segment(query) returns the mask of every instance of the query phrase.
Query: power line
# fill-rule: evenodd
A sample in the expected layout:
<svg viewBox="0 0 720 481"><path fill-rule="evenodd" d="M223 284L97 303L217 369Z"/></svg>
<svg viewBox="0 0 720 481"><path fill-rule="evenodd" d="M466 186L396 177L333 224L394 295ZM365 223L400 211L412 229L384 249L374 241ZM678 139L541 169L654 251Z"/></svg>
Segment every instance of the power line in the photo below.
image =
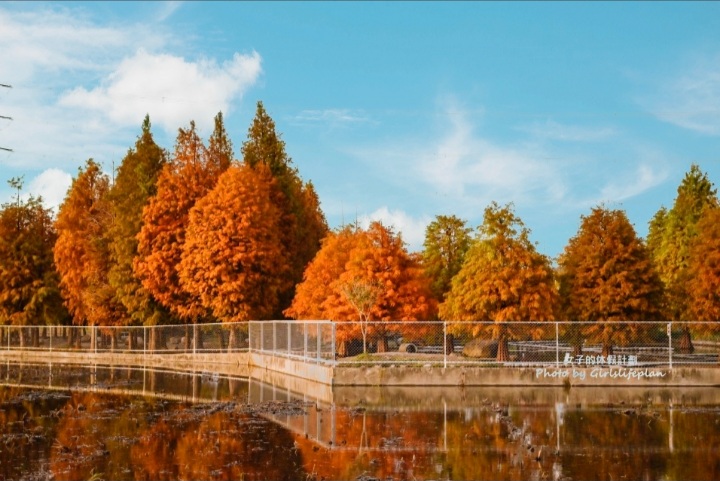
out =
<svg viewBox="0 0 720 481"><path fill-rule="evenodd" d="M13 120L12 117L1 115L0 114L0 119L3 119L11 121ZM3 147L0 146L0 150L9 152L13 152L13 150L9 148ZM0 86L6 88L12 88L12 86L8 84L6 84L0 83Z"/></svg>

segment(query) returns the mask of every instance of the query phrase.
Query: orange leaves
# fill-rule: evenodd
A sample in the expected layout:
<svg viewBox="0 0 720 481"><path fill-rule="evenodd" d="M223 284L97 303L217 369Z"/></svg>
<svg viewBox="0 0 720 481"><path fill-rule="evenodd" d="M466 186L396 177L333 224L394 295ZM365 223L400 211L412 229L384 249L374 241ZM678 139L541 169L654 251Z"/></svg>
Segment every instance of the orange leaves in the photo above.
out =
<svg viewBox="0 0 720 481"><path fill-rule="evenodd" d="M99 165L91 159L86 162L85 170L80 170L60 208L55 225L59 236L54 247L54 257L57 268L61 276L61 288L65 302L76 323L102 324L106 320L99 315L106 315L101 296L96 295L107 283L107 270L109 266L109 253L102 239L110 220L110 208L107 197L109 190L109 178L101 172Z"/></svg>
<svg viewBox="0 0 720 481"><path fill-rule="evenodd" d="M370 320L424 320L432 317L437 306L429 289L429 281L424 275L415 257L408 254L400 237L376 221L365 231L347 227L326 237L319 252L305 271L303 282L297 288L297 292L290 308L285 311L286 315L298 319Z"/></svg>
<svg viewBox="0 0 720 481"><path fill-rule="evenodd" d="M589 329L588 334L607 343L611 338L619 342L628 341L634 329L617 329L607 322L620 321L627 322L656 320L661 318L660 304L662 300L662 288L658 277L651 263L647 249L640 239L636 237L634 230L623 211L595 207L589 216L584 216L578 234L569 242L559 261L559 279L565 319L598 322L597 327Z"/></svg>
<svg viewBox="0 0 720 481"><path fill-rule="evenodd" d="M720 207L706 208L698 223L698 234L691 245L688 269L689 273L688 280L688 286L690 310L697 321L720 321Z"/></svg>
<svg viewBox="0 0 720 481"><path fill-rule="evenodd" d="M493 321L499 323L518 321L546 321L554 319L557 299L552 270L548 259L537 252L529 239L529 232L509 206L501 207L494 203L485 210L484 221L480 228L478 237L471 245L461 269L454 279L445 301L440 307L440 316L446 320L465 321Z"/></svg>
<svg viewBox="0 0 720 481"><path fill-rule="evenodd" d="M141 280L144 287L164 306L183 319L194 322L201 321L208 312L196 296L190 295L181 285L177 269L182 255L190 209L215 186L218 178L229 165L232 154L224 132L220 113L215 121L216 125L211 141L211 148L206 148L196 133L194 123L187 129L180 129L173 158L165 165L158 178L156 195L152 197L143 210L143 226L138 236L138 255L133 263L134 272Z"/></svg>
<svg viewBox="0 0 720 481"><path fill-rule="evenodd" d="M180 281L184 289L199 298L203 305L225 323L253 319L267 319L277 308L283 276L287 268L287 257L280 240L281 228L279 210L271 201L276 185L267 167L231 166L220 178L215 188L197 203L190 213L185 242L178 270Z"/></svg>

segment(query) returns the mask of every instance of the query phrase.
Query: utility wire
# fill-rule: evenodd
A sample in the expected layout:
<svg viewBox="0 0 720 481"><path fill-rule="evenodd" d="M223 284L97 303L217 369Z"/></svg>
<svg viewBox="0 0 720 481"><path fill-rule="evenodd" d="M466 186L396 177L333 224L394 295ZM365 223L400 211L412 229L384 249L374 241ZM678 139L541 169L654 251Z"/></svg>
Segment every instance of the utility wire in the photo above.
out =
<svg viewBox="0 0 720 481"><path fill-rule="evenodd" d="M0 115L0 119L3 119L13 121L12 117ZM9 152L13 152L13 150L9 148L1 147L0 145L0 150ZM3 87L8 88L12 88L12 86L8 84L4 84L0 83L0 86Z"/></svg>

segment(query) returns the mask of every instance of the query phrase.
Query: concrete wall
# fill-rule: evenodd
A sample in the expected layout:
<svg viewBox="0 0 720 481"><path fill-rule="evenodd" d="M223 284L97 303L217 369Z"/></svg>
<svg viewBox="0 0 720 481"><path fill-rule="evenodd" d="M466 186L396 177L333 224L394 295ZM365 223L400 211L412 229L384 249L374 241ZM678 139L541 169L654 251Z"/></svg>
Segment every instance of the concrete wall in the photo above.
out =
<svg viewBox="0 0 720 481"><path fill-rule="evenodd" d="M146 355L135 353L83 353L68 351L0 351L0 359L24 362L48 362L148 367L195 372L213 372L223 375L250 377L284 385L300 394L305 389L319 390L319 386L326 386L330 391L321 393L320 399L332 400L332 387L343 386L591 386L636 387L699 386L720 387L720 366L653 368L562 367L558 368L455 366L445 368L435 365L399 365L335 366L257 353L238 353L158 354Z"/></svg>

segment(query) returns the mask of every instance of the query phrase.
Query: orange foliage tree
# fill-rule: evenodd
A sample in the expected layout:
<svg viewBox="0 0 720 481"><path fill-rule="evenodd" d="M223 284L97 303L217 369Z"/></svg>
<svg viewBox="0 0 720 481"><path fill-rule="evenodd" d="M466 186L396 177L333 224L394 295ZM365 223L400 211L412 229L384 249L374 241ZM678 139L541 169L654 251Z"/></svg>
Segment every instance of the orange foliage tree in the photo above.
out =
<svg viewBox="0 0 720 481"><path fill-rule="evenodd" d="M138 236L138 254L134 261L134 272L154 298L178 317L188 323L198 323L209 316L208 310L204 307L197 296L192 295L183 288L178 273L191 208L215 186L219 177L230 165L232 158L232 149L222 122L222 115L218 114L215 120L215 130L210 140L210 148L205 148L195 129L195 125L192 121L189 129L179 129L174 156L163 168L157 181L157 192L143 209L143 224ZM193 337L199 348L201 344L197 329ZM186 333L185 340L188 349L190 336Z"/></svg>
<svg viewBox="0 0 720 481"><path fill-rule="evenodd" d="M108 176L102 173L100 165L89 158L84 169L80 168L60 208L55 222L58 238L54 246L54 256L56 265L61 277L60 285L65 303L73 318L75 324L103 325L113 318L113 313L122 312L117 304L113 309L112 290L108 285L107 273L110 263L108 243L105 234L111 215L107 196L110 188ZM95 336L91 336L91 348L94 347Z"/></svg>
<svg viewBox="0 0 720 481"><path fill-rule="evenodd" d="M688 268L689 272L687 290L689 297L690 310L697 320L717 323L720 319L720 208L706 208L697 225L697 236L691 245Z"/></svg>
<svg viewBox="0 0 720 481"><path fill-rule="evenodd" d="M284 284L281 289L280 300L275 316L280 317L284 309L288 307L293 299L296 285L302 280L303 272L320 248L321 241L328 233L327 223L321 210L319 200L312 183L303 183L298 171L285 151L285 143L276 131L274 122L264 108L262 102L258 102L255 117L248 131L248 137L242 146L243 162L253 168L260 165L268 167L279 188L277 193L273 196L273 202L280 210L284 227L280 234L284 249L288 254L289 267L284 276Z"/></svg>
<svg viewBox="0 0 720 481"><path fill-rule="evenodd" d="M578 234L570 240L559 260L559 279L563 313L566 320L591 322L588 328L574 330L573 336L578 343L582 335L601 342L604 356L611 354L613 343L627 343L645 331L640 321L661 320L662 285L643 242L637 236L624 211L595 207L589 216L583 216ZM581 345L577 344L575 349L580 349Z"/></svg>
<svg viewBox="0 0 720 481"><path fill-rule="evenodd" d="M20 326L57 324L67 321L69 316L63 305L59 284L59 277L54 263L53 246L56 240L56 234L49 209L43 206L42 199L32 196L23 202L19 196L23 180L14 178L8 183L18 189L16 202L3 204L0 208L0 321ZM39 344L39 328L29 329L34 347ZM21 346L25 346L26 329L19 330Z"/></svg>
<svg viewBox="0 0 720 481"><path fill-rule="evenodd" d="M276 186L267 167L259 166L253 169L245 165L233 165L221 175L215 188L195 204L191 210L178 272L183 288L193 295L198 296L203 306L211 311L214 316L223 322L232 322L267 319L276 311L283 277L287 269L287 257L280 240L280 212L271 201Z"/></svg>
<svg viewBox="0 0 720 481"><path fill-rule="evenodd" d="M492 322L491 328L494 338L498 340L497 361L505 361L509 359L507 339L515 334L512 321L550 321L554 319L558 298L549 259L536 251L529 238L530 232L513 212L511 204L502 208L495 202L485 209L483 223L479 228L478 235L466 255L464 264L452 281L451 288L440 308L440 318L453 321L479 321L471 330L474 337L486 328L483 323ZM516 332L529 333L527 324ZM452 330L462 330L462 324L457 324Z"/></svg>
<svg viewBox="0 0 720 481"><path fill-rule="evenodd" d="M330 234L323 242L321 249L305 271L303 282L298 286L293 302L284 314L296 319L331 319L335 321L351 321L337 328L340 355L347 354L350 341L362 335L365 349L368 336L376 340L379 352L387 349L387 338L391 330L405 331L418 335L418 329L390 329L387 321L414 321L430 319L435 313L437 303L431 294L429 280L425 275L417 258L408 253L401 237L378 222L374 222L365 230L347 227L336 233Z"/></svg>

